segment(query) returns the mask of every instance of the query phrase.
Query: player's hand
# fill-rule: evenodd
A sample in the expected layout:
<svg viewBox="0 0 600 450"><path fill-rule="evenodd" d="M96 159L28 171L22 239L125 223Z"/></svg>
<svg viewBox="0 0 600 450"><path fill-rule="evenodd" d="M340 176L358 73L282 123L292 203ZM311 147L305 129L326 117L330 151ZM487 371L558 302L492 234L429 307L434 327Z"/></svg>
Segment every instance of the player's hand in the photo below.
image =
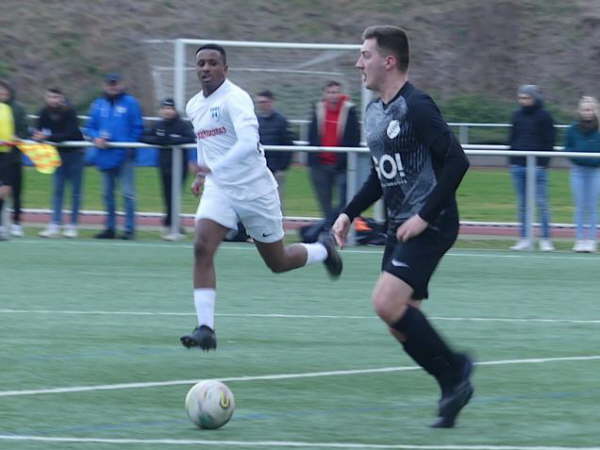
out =
<svg viewBox="0 0 600 450"><path fill-rule="evenodd" d="M341 248L343 248L346 242L347 236L350 229L351 223L349 216L345 213L341 213L336 220L333 225L331 229L333 235L337 244Z"/></svg>
<svg viewBox="0 0 600 450"><path fill-rule="evenodd" d="M100 138L94 138L93 142L96 147L104 149L108 147L107 143L107 139L98 137Z"/></svg>
<svg viewBox="0 0 600 450"><path fill-rule="evenodd" d="M191 188L192 193L196 196L199 196L205 181L206 176L210 173L210 169L205 166L199 166L194 180L192 183Z"/></svg>
<svg viewBox="0 0 600 450"><path fill-rule="evenodd" d="M427 227L428 223L417 214L407 220L397 229L396 234L398 241L405 242L412 238L417 236L423 232Z"/></svg>

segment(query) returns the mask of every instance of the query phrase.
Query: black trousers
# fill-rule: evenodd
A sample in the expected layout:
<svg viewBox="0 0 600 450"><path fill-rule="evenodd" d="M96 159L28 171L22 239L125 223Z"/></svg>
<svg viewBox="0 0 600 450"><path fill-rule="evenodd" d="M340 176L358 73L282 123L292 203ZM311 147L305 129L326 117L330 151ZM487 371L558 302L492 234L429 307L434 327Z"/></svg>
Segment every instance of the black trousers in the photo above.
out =
<svg viewBox="0 0 600 450"><path fill-rule="evenodd" d="M163 220L163 225L167 227L171 225L172 221L172 171L171 162L165 163L161 160L159 167L163 200L165 207L166 216ZM187 162L182 160L182 171L181 184L183 188L187 177Z"/></svg>
<svg viewBox="0 0 600 450"><path fill-rule="evenodd" d="M23 180L23 170L21 162L15 162L4 166L3 170L7 175L8 180L3 180L4 184L8 184L11 185L11 192L13 211L12 220L14 224L20 224L22 209L21 197ZM0 199L0 212L4 205L4 201ZM2 222L2 216L0 213L0 226Z"/></svg>

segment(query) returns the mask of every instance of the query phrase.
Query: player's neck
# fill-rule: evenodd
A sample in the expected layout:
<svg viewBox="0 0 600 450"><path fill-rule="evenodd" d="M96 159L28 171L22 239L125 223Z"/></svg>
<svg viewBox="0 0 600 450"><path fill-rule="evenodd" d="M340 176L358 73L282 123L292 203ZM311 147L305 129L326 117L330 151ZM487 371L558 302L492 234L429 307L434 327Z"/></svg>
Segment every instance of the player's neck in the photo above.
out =
<svg viewBox="0 0 600 450"><path fill-rule="evenodd" d="M388 78L379 90L379 95L383 103L387 104L393 99L406 83L408 80L407 74L400 74L392 78Z"/></svg>
<svg viewBox="0 0 600 450"><path fill-rule="evenodd" d="M217 90L225 83L226 79L223 79L223 81L217 85L208 85L202 86L202 92L204 97L207 97L214 93Z"/></svg>

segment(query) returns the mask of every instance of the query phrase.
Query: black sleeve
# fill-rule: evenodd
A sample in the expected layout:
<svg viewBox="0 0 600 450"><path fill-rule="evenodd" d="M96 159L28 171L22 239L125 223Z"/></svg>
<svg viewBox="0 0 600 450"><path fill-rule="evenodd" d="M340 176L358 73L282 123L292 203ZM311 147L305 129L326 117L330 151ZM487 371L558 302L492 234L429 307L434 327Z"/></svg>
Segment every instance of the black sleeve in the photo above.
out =
<svg viewBox="0 0 600 450"><path fill-rule="evenodd" d="M355 107L351 107L348 113L347 123L346 126L348 130L348 135L347 147L358 147L360 144L360 139L361 129Z"/></svg>
<svg viewBox="0 0 600 450"><path fill-rule="evenodd" d="M281 131L281 145L292 146L294 137L288 122L286 118L282 116ZM287 170L291 164L293 155L293 151L282 152L282 170Z"/></svg>
<svg viewBox="0 0 600 450"><path fill-rule="evenodd" d="M509 131L508 146L509 144L510 149L514 149L513 145L515 141L516 136L515 121L515 114L513 114L511 118L511 125Z"/></svg>
<svg viewBox="0 0 600 450"><path fill-rule="evenodd" d="M382 195L382 188L376 171L373 166L369 175L369 176L361 188L342 212L348 215L351 221L378 200Z"/></svg>
<svg viewBox="0 0 600 450"><path fill-rule="evenodd" d="M41 109L38 113L38 117L36 120L35 126L36 130L40 130L44 128L47 128L47 117L45 113L45 109Z"/></svg>
<svg viewBox="0 0 600 450"><path fill-rule="evenodd" d="M177 137L170 135L166 137L166 145L178 145L192 143L196 140L191 123L183 121L181 121L178 125L176 134L181 135Z"/></svg>
<svg viewBox="0 0 600 450"><path fill-rule="evenodd" d="M153 145L166 145L166 141L165 136L156 136L157 125L155 125L151 128L145 128L141 137L139 140L140 142Z"/></svg>
<svg viewBox="0 0 600 450"><path fill-rule="evenodd" d="M427 199L419 214L426 222L432 222L447 205L454 196L461 181L469 166L468 160L461 146L444 121L438 108L429 96L423 95L413 104L409 108L409 113L415 127L417 138L430 149L434 165L439 168L436 172L437 183Z"/></svg>
<svg viewBox="0 0 600 450"><path fill-rule="evenodd" d="M554 121L550 113L546 113L543 118L542 127L542 133L545 151L552 151L554 147L556 140L556 131L554 125Z"/></svg>

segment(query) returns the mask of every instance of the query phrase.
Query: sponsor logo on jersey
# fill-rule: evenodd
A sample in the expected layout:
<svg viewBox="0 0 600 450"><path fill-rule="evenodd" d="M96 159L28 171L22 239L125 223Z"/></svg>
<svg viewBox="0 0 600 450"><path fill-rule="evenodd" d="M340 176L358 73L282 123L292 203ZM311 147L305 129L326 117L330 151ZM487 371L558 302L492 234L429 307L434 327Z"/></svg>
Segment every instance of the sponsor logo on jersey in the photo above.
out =
<svg viewBox="0 0 600 450"><path fill-rule="evenodd" d="M382 186L390 186L407 183L406 173L405 173L400 154L396 153L393 155L384 154L380 159L373 157L374 166L379 177L382 182Z"/></svg>
<svg viewBox="0 0 600 450"><path fill-rule="evenodd" d="M387 128L387 136L391 139L395 139L393 138L397 137L400 132L400 124L398 120L391 120Z"/></svg>
<svg viewBox="0 0 600 450"><path fill-rule="evenodd" d="M218 128L199 130L196 135L198 139L203 139L219 135L226 134L227 131L225 127L218 127Z"/></svg>

